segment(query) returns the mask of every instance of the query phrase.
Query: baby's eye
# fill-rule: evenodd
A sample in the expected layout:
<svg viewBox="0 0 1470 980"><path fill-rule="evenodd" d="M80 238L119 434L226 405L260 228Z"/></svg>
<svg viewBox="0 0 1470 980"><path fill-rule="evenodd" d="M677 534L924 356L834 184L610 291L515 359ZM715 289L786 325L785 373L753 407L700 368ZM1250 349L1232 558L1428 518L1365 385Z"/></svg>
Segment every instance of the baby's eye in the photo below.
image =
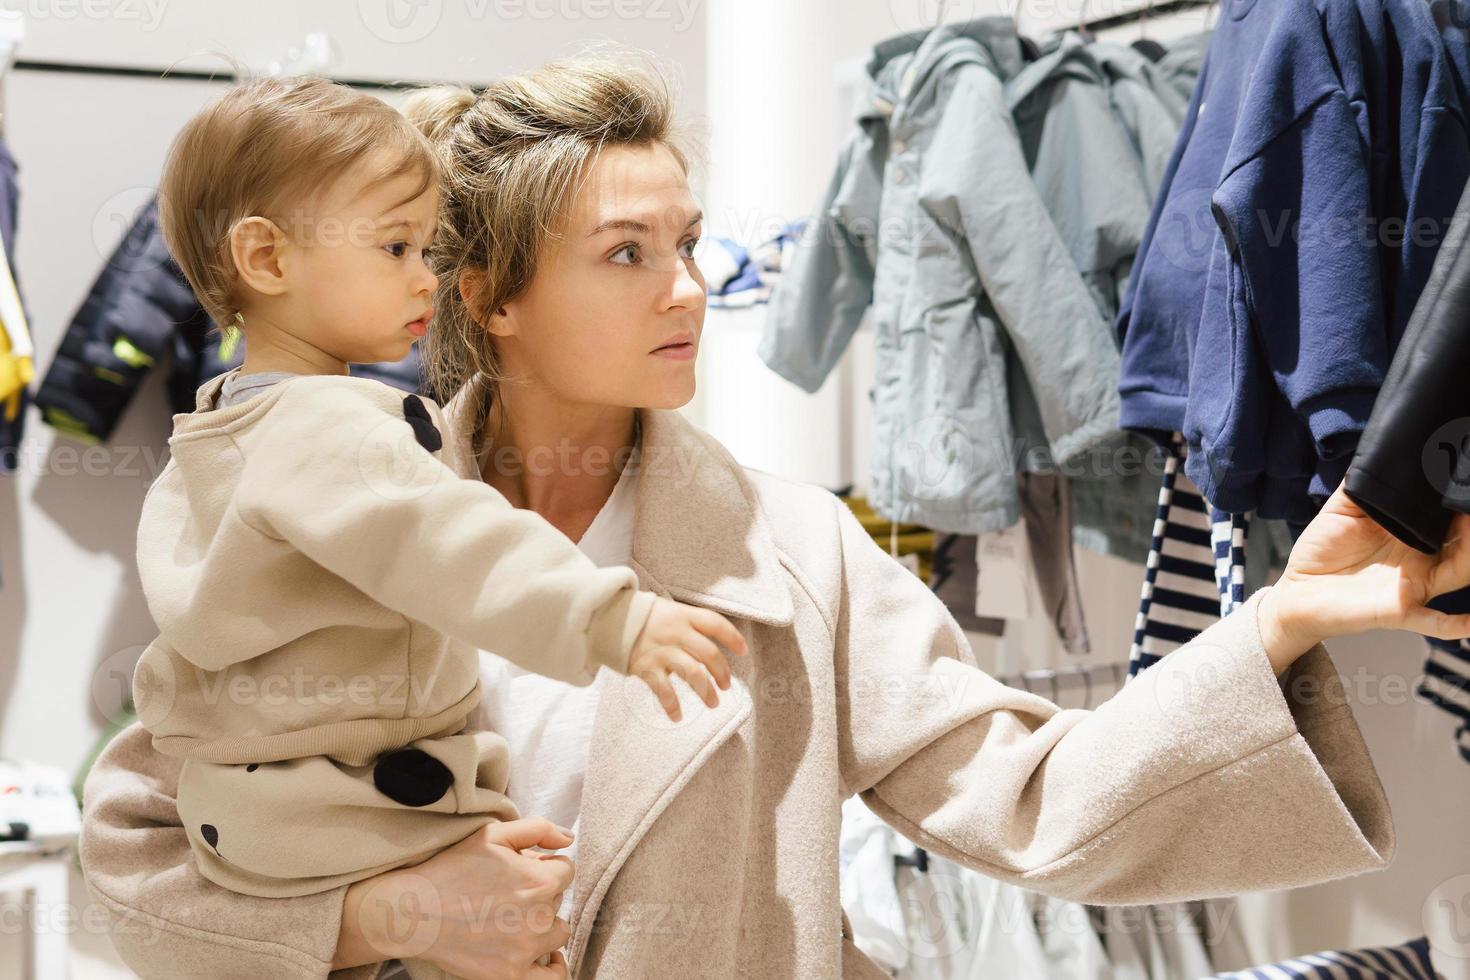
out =
<svg viewBox="0 0 1470 980"><path fill-rule="evenodd" d="M404 256L409 248L408 243L400 241L394 242L384 246L385 250L391 255L396 258L400 258Z"/></svg>
<svg viewBox="0 0 1470 980"><path fill-rule="evenodd" d="M638 245L630 243L624 246L613 254L614 260L618 256L630 253L632 254L628 262L614 262L617 264L631 265L636 263L637 259Z"/></svg>

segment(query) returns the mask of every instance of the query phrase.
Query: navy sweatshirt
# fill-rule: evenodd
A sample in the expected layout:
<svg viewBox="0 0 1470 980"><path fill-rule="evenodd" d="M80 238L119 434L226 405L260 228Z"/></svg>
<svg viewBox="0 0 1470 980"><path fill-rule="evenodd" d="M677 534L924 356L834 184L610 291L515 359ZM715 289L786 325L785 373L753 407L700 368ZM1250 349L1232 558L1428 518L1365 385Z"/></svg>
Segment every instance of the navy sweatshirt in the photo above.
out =
<svg viewBox="0 0 1470 980"><path fill-rule="evenodd" d="M1181 431L1190 445L1186 471L1213 504L1228 510L1305 523L1345 472L1397 342L1424 282L1470 169L1470 152L1455 72L1424 0L1222 0L1221 13L1165 182L1158 197L1117 323L1124 349L1120 390L1124 426L1158 433Z"/></svg>

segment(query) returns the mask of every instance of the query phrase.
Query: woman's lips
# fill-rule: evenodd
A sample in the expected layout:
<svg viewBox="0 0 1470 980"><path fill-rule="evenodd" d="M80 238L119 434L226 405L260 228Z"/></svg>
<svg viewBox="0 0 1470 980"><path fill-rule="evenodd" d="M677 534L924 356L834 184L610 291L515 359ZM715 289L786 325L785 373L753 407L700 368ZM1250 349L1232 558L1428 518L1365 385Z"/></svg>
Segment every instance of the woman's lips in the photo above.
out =
<svg viewBox="0 0 1470 980"><path fill-rule="evenodd" d="M406 330L416 337L421 337L426 334L428 327L428 318L424 318L410 322L404 326Z"/></svg>
<svg viewBox="0 0 1470 980"><path fill-rule="evenodd" d="M695 345L687 342L659 348L652 352L654 355L677 360L688 360L693 358L695 354Z"/></svg>

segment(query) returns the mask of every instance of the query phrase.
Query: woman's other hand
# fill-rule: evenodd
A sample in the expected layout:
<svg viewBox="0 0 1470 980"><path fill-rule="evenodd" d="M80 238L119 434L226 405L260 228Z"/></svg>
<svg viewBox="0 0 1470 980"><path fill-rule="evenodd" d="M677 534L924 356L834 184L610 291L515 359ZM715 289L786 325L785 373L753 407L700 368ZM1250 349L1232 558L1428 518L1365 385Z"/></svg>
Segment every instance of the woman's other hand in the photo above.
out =
<svg viewBox="0 0 1470 980"><path fill-rule="evenodd" d="M533 818L490 824L419 865L390 871L354 884L347 889L334 969L393 958L425 959L465 980L549 980L567 977L565 961L559 951L570 936L568 923L557 916L564 891L572 884L573 864L568 858L528 849L568 847L573 836L545 819ZM549 955L549 965L537 964Z"/></svg>

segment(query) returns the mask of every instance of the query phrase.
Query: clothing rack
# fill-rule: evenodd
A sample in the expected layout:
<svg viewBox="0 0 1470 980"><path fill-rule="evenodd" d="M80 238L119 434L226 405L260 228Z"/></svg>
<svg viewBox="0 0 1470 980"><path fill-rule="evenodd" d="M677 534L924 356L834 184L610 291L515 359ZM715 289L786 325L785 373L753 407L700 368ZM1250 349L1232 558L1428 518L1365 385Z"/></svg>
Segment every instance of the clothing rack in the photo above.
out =
<svg viewBox="0 0 1470 980"><path fill-rule="evenodd" d="M237 81L236 76L227 71L213 71L108 65L52 60L18 59L11 65L13 70L129 78L144 78L165 81L200 81L232 84ZM404 91L441 83L429 81L403 81L345 78L333 78L332 80L351 87L374 90Z"/></svg>
<svg viewBox="0 0 1470 980"><path fill-rule="evenodd" d="M1090 689L1094 680L1101 677L1111 680L1117 687L1121 687L1127 675L1127 663L1119 662L1080 665L1068 667L1031 670L995 678L1008 686L1034 691L1033 683L1040 685L1048 685L1052 692L1056 692L1064 681L1080 681Z"/></svg>
<svg viewBox="0 0 1470 980"><path fill-rule="evenodd" d="M1085 18L1081 23L1087 31L1094 32L1113 29L1157 17L1162 17L1192 9L1198 9L1212 5L1217 0L1165 0L1165 2L1151 3L1116 14L1095 18Z"/></svg>

